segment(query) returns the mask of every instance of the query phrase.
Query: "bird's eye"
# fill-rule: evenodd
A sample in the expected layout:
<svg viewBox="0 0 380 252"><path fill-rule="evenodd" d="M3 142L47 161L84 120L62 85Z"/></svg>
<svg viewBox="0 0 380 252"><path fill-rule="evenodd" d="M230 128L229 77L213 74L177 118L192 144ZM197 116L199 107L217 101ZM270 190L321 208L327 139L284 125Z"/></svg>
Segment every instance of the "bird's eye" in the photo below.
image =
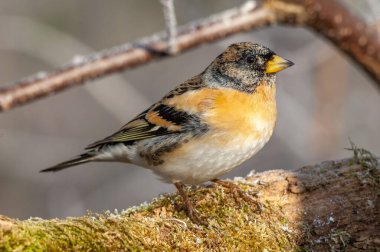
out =
<svg viewBox="0 0 380 252"><path fill-rule="evenodd" d="M246 62L250 64L251 64L255 62L256 61L256 57L252 55L248 56L247 55Z"/></svg>

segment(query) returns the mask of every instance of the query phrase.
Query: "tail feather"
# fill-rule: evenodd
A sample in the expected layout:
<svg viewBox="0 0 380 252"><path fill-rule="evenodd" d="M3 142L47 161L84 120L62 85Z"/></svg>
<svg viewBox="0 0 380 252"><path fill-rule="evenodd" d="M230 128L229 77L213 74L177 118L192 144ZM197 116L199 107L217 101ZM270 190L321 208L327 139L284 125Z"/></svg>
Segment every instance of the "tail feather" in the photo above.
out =
<svg viewBox="0 0 380 252"><path fill-rule="evenodd" d="M85 153L84 153L69 160L58 164L56 165L40 171L41 172L56 172L70 167L82 164L89 162L93 160L94 156L93 154Z"/></svg>

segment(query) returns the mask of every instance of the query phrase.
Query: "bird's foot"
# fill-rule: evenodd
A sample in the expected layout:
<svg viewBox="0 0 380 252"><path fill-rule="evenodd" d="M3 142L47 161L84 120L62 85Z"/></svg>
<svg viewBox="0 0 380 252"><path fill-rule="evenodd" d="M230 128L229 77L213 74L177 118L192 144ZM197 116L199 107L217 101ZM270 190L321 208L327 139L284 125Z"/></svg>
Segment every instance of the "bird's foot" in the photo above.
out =
<svg viewBox="0 0 380 252"><path fill-rule="evenodd" d="M228 181L224 181L219 179L213 179L211 181L224 187L230 190L231 193L233 194L234 198L237 202L241 202L241 198L242 199L246 202L247 202L251 205L254 206L254 211L261 212L262 210L262 205L256 200L250 196L237 185L234 183Z"/></svg>
<svg viewBox="0 0 380 252"><path fill-rule="evenodd" d="M190 200L186 191L186 187L183 183L179 182L178 182L174 184L182 197L185 205L187 215L191 221L195 224L199 225L203 222L196 210L193 206L192 202Z"/></svg>

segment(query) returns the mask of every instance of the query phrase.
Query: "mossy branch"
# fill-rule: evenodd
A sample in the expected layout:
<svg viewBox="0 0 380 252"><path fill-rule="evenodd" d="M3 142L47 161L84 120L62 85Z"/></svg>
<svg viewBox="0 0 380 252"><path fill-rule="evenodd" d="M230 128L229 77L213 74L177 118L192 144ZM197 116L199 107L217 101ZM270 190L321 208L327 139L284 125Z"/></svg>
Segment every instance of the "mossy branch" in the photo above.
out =
<svg viewBox="0 0 380 252"><path fill-rule="evenodd" d="M238 201L222 187L215 185L195 187L190 190L190 196L201 216L205 217L205 225L198 226L189 221L181 208L182 202L180 197L176 194L162 196L148 204L118 212L108 212L101 214L90 213L82 217L46 220L36 218L20 221L0 215L0 251L165 251L170 250L193 251L214 251L218 250L233 251L326 251L337 251L344 248L359 251L368 251L380 246L380 173L377 159L368 152L353 145L355 158L338 161L330 161L292 171L276 170L250 175L243 179L234 180L240 187L262 204L263 208L262 212L255 212L247 202Z"/></svg>

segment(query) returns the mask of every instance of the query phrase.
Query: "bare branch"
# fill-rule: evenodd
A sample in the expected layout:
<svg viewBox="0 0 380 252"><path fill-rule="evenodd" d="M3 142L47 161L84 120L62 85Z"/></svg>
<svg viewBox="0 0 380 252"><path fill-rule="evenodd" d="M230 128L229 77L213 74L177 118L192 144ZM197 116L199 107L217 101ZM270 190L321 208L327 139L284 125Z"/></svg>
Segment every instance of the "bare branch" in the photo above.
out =
<svg viewBox="0 0 380 252"><path fill-rule="evenodd" d="M327 38L356 62L376 83L380 88L380 43L374 27L367 26L365 22L351 13L337 0L263 0L258 2L250 1L241 6L207 18L186 25L178 29L176 40L177 53L181 53L201 45L238 33L277 24L308 27ZM170 56L167 52L169 47L164 31L131 44L127 44L75 60L65 66L45 75L35 76L19 81L15 85L0 89L0 111L4 111L35 100L96 78L115 72L136 67L154 60Z"/></svg>
<svg viewBox="0 0 380 252"><path fill-rule="evenodd" d="M373 24L376 26L377 30L377 35L380 40L380 26L378 25L377 25L380 20L380 2L377 0L368 0L368 2L369 6L372 11L373 20Z"/></svg>
<svg viewBox="0 0 380 252"><path fill-rule="evenodd" d="M161 3L163 7L163 12L166 24L167 33L168 35L168 52L171 54L175 54L177 50L176 46L177 26L177 22L175 12L174 4L174 0L161 0Z"/></svg>

